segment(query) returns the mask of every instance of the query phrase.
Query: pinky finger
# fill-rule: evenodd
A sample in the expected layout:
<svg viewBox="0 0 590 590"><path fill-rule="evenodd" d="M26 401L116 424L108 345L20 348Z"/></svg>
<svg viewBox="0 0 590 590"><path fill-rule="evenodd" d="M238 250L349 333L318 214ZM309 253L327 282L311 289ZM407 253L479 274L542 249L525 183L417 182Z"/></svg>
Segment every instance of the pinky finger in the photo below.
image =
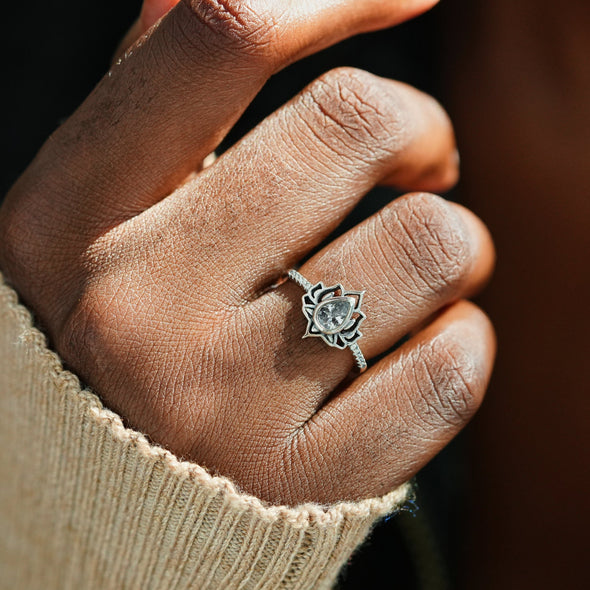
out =
<svg viewBox="0 0 590 590"><path fill-rule="evenodd" d="M467 423L482 401L491 373L495 352L495 338L492 326L486 315L471 303L461 301L448 308L432 323L399 349L389 355L356 380L344 391L328 402L300 432L294 441L292 457L305 463L308 482L322 491L323 502L364 498L384 494L411 478L451 440Z"/></svg>

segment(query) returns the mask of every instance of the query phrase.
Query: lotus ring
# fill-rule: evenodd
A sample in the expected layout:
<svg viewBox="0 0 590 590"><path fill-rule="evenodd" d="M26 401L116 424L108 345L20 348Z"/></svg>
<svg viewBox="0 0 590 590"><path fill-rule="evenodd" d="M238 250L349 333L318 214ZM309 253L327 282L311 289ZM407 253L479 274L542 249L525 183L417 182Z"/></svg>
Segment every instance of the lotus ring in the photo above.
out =
<svg viewBox="0 0 590 590"><path fill-rule="evenodd" d="M363 354L357 342L362 335L358 328L366 316L360 309L365 291L353 291L345 290L341 284L326 287L322 281L314 285L295 270L289 270L288 277L306 291L302 298L302 311L308 322L306 332L302 338L315 337L320 337L330 346L341 349L350 348L360 372L366 370L367 364Z"/></svg>

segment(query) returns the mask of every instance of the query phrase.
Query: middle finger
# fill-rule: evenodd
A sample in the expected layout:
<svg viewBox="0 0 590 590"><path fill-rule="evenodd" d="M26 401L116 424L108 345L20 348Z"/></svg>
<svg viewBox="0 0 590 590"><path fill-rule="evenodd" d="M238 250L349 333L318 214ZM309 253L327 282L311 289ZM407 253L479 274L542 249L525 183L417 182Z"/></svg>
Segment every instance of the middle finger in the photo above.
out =
<svg viewBox="0 0 590 590"><path fill-rule="evenodd" d="M332 71L315 81L297 97L271 116L203 173L160 204L145 213L148 224L180 239L175 241L176 262L192 274L205 267L207 277L222 297L234 296L233 304L251 300L329 235L361 198L383 178L416 190L444 189L456 179L457 171L452 127L443 109L430 97L404 84L381 78L360 70L343 68Z"/></svg>

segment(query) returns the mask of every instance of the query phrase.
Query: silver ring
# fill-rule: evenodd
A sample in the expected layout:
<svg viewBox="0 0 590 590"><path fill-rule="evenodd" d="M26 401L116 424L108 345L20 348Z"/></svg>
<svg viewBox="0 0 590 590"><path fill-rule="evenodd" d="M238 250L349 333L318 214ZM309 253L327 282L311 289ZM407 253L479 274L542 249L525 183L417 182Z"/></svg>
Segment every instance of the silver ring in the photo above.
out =
<svg viewBox="0 0 590 590"><path fill-rule="evenodd" d="M362 334L359 330L359 326L366 316L360 309L365 291L346 291L340 283L328 288L321 282L314 285L295 270L290 270L287 276L306 291L302 298L302 307L303 313L308 322L307 329L303 337L320 337L330 346L341 349L350 348L360 372L366 370L367 364L363 354L357 343Z"/></svg>

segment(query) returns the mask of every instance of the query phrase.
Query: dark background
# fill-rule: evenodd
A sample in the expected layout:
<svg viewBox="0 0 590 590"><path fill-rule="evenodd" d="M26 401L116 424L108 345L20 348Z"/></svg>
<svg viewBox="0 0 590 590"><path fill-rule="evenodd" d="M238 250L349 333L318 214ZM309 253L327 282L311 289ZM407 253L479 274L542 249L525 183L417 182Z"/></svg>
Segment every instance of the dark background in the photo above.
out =
<svg viewBox="0 0 590 590"><path fill-rule="evenodd" d="M139 13L141 3L137 0L104 0L100 2L82 2L78 0L62 0L57 2L30 1L3 5L1 45L4 113L0 148L3 164L0 175L0 195L4 195L54 129L73 112L107 69L114 49ZM428 466L418 477L416 506L410 505L407 512L378 526L368 543L355 555L345 573L340 588L402 588L439 589L453 587L457 541L461 538L462 491L466 476L460 439ZM393 30L357 37L292 66L271 80L223 144L222 150L320 74L336 66L356 66L380 75L404 81L432 94L444 103L439 91L437 54L439 10L430 13ZM392 190L378 189L368 196L342 227L341 231L379 208L396 196Z"/></svg>

